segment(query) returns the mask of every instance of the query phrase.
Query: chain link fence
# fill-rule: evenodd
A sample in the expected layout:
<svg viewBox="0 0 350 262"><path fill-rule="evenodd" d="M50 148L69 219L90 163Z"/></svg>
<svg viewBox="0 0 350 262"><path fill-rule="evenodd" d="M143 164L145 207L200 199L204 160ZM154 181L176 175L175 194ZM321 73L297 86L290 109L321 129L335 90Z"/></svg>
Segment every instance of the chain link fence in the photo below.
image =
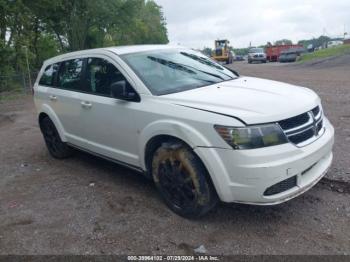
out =
<svg viewBox="0 0 350 262"><path fill-rule="evenodd" d="M30 72L30 77L28 73L16 73L8 75L0 75L0 93L13 92L22 92L25 94L31 93L32 87L36 79L38 72Z"/></svg>

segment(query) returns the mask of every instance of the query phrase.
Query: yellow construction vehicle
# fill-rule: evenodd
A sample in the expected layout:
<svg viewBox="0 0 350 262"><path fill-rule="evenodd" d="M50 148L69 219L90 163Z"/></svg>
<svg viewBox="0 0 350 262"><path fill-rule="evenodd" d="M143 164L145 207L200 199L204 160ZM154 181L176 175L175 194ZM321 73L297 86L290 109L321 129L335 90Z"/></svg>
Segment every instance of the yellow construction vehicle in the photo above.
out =
<svg viewBox="0 0 350 262"><path fill-rule="evenodd" d="M233 56L229 49L229 41L227 40L215 40L215 48L212 53L212 58L220 62L226 62L226 64L228 64L232 63L233 59Z"/></svg>

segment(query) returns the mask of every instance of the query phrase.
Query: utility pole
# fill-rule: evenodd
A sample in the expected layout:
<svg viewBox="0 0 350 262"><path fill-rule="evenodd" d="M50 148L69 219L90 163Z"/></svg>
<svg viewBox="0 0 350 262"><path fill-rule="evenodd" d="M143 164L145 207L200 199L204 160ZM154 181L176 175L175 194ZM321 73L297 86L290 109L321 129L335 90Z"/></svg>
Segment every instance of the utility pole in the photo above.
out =
<svg viewBox="0 0 350 262"><path fill-rule="evenodd" d="M27 67L28 77L30 88L32 88L32 83L31 79L30 70L28 56L28 50L27 46L23 46L25 50L26 63Z"/></svg>
<svg viewBox="0 0 350 262"><path fill-rule="evenodd" d="M346 25L344 23L344 41L345 39L348 34L346 30Z"/></svg>

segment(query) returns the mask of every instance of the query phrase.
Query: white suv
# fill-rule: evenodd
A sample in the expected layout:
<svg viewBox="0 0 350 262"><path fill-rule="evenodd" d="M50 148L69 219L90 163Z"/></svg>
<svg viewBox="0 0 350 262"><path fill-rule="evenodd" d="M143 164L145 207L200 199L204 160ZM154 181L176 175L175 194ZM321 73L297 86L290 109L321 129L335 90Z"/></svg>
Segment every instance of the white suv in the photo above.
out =
<svg viewBox="0 0 350 262"><path fill-rule="evenodd" d="M267 61L267 57L265 53L263 48L251 48L248 53L248 63L251 64L253 62L259 62L266 63Z"/></svg>
<svg viewBox="0 0 350 262"><path fill-rule="evenodd" d="M197 217L212 209L218 201L246 203L260 205L272 205L286 201L308 190L324 176L331 163L334 129L323 113L319 96L309 89L257 78L240 76L234 71L224 67L198 52L180 47L152 45L107 48L75 52L59 56L45 61L34 87L34 95L40 127L49 151L54 158L67 158L74 147L125 165L152 178L166 204L176 213L186 217Z"/></svg>

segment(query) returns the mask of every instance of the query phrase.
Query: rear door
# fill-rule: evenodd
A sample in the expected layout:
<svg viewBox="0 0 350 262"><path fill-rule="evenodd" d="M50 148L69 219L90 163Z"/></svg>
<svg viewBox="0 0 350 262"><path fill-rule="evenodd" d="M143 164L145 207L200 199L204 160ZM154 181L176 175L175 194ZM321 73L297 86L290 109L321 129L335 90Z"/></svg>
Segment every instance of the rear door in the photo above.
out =
<svg viewBox="0 0 350 262"><path fill-rule="evenodd" d="M48 93L51 106L58 117L65 131L66 138L69 142L78 146L85 147L86 145L83 122L81 120L81 116L82 108L80 103L82 94L84 91L82 84L83 59L73 59L61 62L59 68L57 76L55 80L55 88L50 88Z"/></svg>

